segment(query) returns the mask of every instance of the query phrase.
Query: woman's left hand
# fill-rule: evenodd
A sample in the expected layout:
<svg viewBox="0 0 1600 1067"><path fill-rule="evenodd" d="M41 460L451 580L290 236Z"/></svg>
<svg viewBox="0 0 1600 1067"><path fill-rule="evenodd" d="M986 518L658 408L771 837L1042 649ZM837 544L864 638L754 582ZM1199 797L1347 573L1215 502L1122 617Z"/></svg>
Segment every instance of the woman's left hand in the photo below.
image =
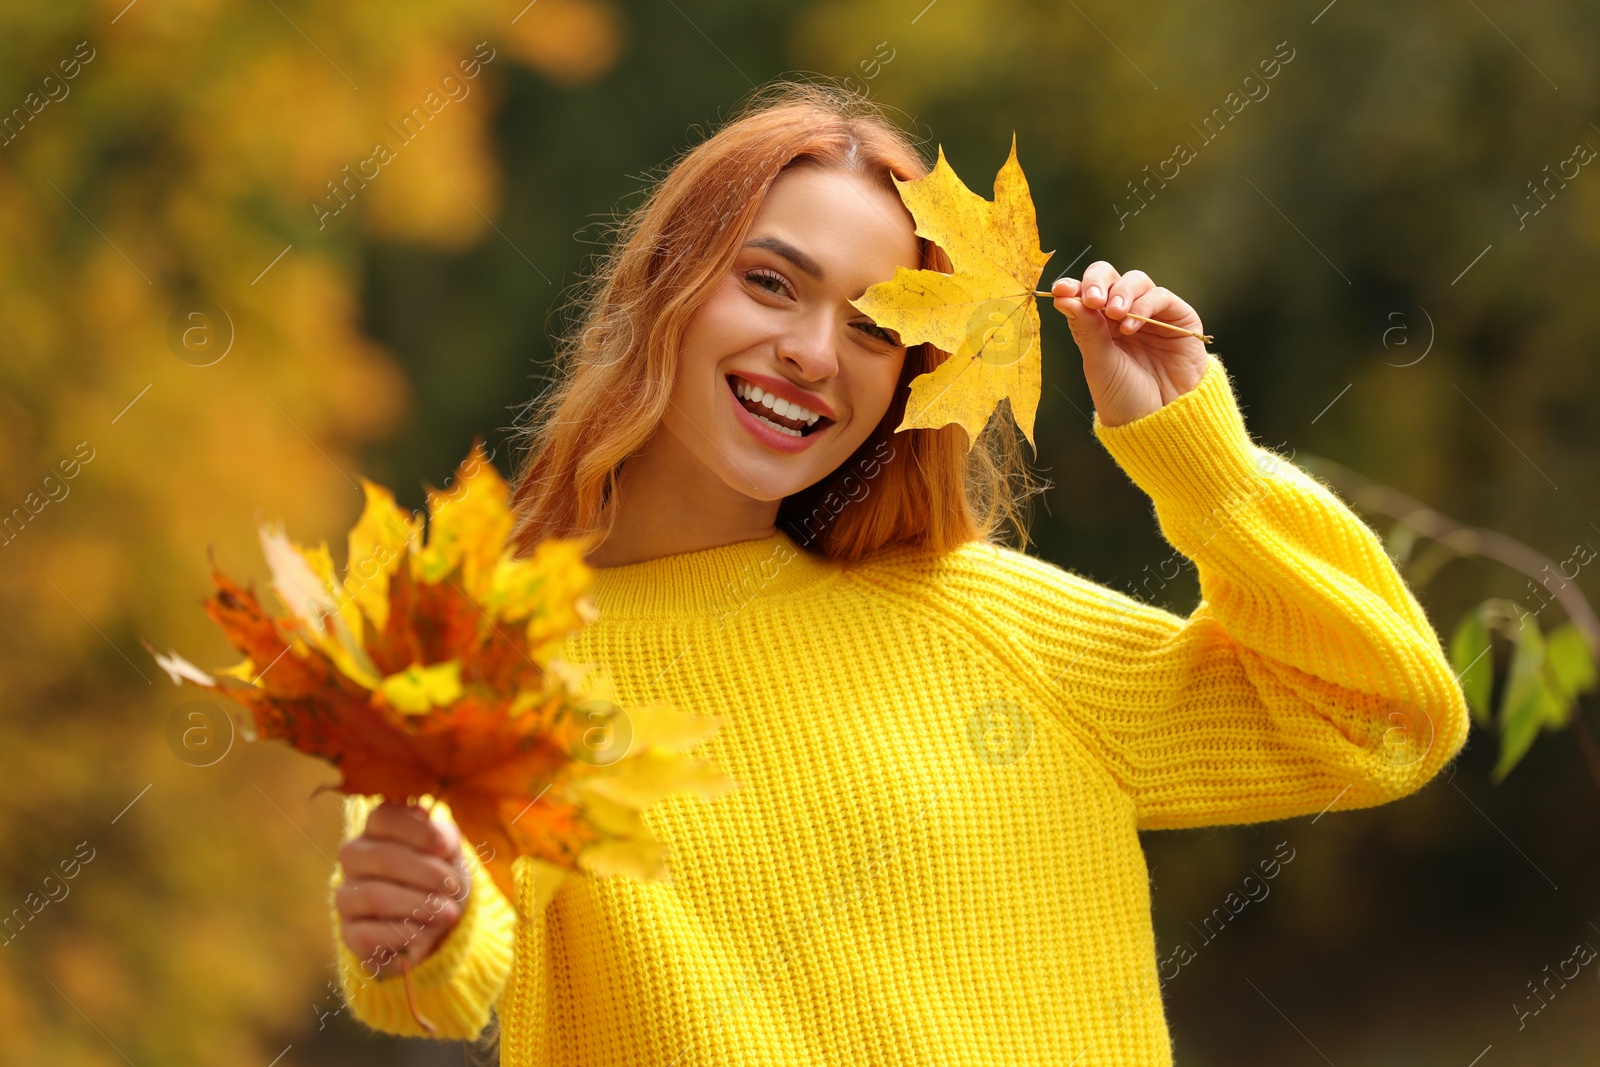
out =
<svg viewBox="0 0 1600 1067"><path fill-rule="evenodd" d="M1204 333L1201 321L1194 309L1170 290L1156 286L1146 273L1136 270L1121 275L1108 261L1092 262L1080 281L1066 277L1057 280L1051 289L1055 304L1067 317L1082 356L1086 380L1101 423L1108 426L1121 425L1151 413L1193 388L1209 366L1209 355L1200 339L1127 317L1130 312Z"/></svg>

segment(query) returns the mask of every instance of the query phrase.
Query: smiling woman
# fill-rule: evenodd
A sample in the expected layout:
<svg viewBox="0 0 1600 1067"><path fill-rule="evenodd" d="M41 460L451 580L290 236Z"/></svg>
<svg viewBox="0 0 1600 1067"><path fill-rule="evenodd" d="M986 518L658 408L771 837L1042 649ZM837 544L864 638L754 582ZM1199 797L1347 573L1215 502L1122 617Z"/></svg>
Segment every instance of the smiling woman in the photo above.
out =
<svg viewBox="0 0 1600 1067"><path fill-rule="evenodd" d="M892 333L878 326L848 303L899 266L917 267L920 251L909 215L894 193L856 173L803 164L786 169L772 184L731 267L691 316L682 341L678 376L662 423L667 429L627 469L622 493L645 483L682 487L701 481L713 512L681 512L681 552L717 542L725 517L738 514L745 537L770 533L774 503L816 484L844 464L883 422L901 378L906 352ZM605 564L659 555L664 531L657 522L629 525L641 511L627 510L595 561Z"/></svg>
<svg viewBox="0 0 1600 1067"><path fill-rule="evenodd" d="M524 548L545 537L604 530L607 539L595 562L617 563L771 534L775 523L794 532L849 472L850 458L883 453L878 446L896 436L899 461L882 471L871 498L838 514L817 546L834 558L860 559L893 542L948 549L1009 527L1022 533L1021 501L1035 489L1014 434L998 423L970 455L958 428L895 435L911 379L934 368L945 354L924 344L908 348L848 303L901 266L950 270L945 253L920 237L891 180L923 177L929 168L909 139L862 99L813 86L780 85L753 100L746 115L687 153L622 227L615 248L597 272L562 352L565 380L528 413L528 460L513 501ZM663 491L671 502L694 501L693 507L622 506L622 498ZM820 417L807 425L781 418L790 403Z"/></svg>
<svg viewBox="0 0 1600 1067"><path fill-rule="evenodd" d="M528 451L513 497L522 552L548 537L600 533L590 557L598 618L567 641L562 659L605 666L621 707L666 703L722 719L701 752L743 786L712 804L670 796L638 816L669 850L670 883L571 877L545 903L526 867L515 868L515 902L503 896L443 814L351 800L334 916L344 993L356 1017L387 1032L419 1034L418 1012L447 1036L473 1038L498 1014L504 1065L1171 1064L1141 830L1255 822L1380 804L1419 789L1462 747L1466 705L1430 624L1371 531L1322 484L1251 441L1221 363L1202 347L1196 310L1140 273L1099 261L1051 288L1082 355L1100 442L1152 500L1166 538L1197 566L1203 601L1187 618L1145 605L997 541L1030 486L1011 422L992 421L970 451L960 426L900 430L911 381L951 357L925 344L908 348L851 302L904 267L950 271L948 257L917 234L894 184L929 172L910 140L856 96L782 85L683 157L625 225L583 302L557 386L529 412ZM361 961L375 951L411 955L417 1012L400 978L364 975ZM472 886L460 907L431 907L463 874Z"/></svg>

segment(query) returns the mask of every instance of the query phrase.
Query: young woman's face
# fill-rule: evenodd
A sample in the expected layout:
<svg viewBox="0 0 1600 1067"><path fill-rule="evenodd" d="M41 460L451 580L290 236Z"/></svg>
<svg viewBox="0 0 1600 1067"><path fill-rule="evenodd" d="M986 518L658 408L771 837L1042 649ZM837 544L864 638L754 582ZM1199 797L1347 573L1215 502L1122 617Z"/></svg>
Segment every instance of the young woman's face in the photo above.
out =
<svg viewBox="0 0 1600 1067"><path fill-rule="evenodd" d="M838 468L873 431L889 407L907 353L898 338L849 304L872 284L891 279L897 266L917 269L919 250L912 219L896 193L846 171L801 167L782 173L769 189L731 268L692 316L682 345L678 373L664 425L695 458L735 491L760 500L778 500L814 484Z"/></svg>

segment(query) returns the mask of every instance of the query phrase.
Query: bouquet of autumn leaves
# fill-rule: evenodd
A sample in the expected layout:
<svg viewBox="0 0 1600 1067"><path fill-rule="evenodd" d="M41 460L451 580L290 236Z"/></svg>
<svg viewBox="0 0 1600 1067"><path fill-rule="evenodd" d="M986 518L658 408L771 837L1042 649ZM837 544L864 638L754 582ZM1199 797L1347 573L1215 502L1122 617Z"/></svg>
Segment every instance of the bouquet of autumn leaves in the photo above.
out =
<svg viewBox="0 0 1600 1067"><path fill-rule="evenodd" d="M597 617L587 592L593 573L582 560L593 538L544 540L527 558L515 558L506 541L512 527L506 488L477 440L448 493L429 488L425 544L422 519L398 508L390 491L362 478L366 507L348 536L347 566L340 581L325 542L314 549L294 544L279 530L261 527L261 542L284 615L269 616L251 588L241 588L212 565L216 590L204 608L245 660L210 675L175 653L163 655L144 643L176 685L186 679L247 707L258 739L278 739L336 766L341 781L319 788L407 803L425 795L446 802L463 838L491 856L483 864L514 907L513 860L531 856L542 901L568 871L670 882L664 845L654 839L641 817L646 807L670 792L691 792L708 800L738 786L711 763L686 754L723 725L719 717L694 715L665 705L618 706L604 670L559 659L562 640Z"/></svg>

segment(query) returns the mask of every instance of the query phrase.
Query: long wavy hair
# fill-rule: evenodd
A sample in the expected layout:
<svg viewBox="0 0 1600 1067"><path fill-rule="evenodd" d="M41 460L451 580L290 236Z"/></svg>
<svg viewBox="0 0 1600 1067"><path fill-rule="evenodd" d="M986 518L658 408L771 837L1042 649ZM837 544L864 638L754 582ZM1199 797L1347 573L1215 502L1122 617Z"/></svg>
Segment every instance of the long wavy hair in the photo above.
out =
<svg viewBox="0 0 1600 1067"><path fill-rule="evenodd" d="M786 169L803 166L834 168L864 175L894 193L893 181L924 177L932 168L906 133L863 97L829 85L778 82L754 93L732 120L680 156L637 206L617 223L611 245L575 298L571 325L558 342L555 381L521 409L512 441L524 454L511 495L514 549L524 554L545 537L608 536L615 521L618 479L629 457L650 441L670 403L684 332L694 312L728 271L770 185ZM923 343L909 348L893 401L873 433L829 476L780 502L777 525L807 549L830 558L855 561L889 545L914 545L940 554L970 540L996 541L1006 522L1026 545L1026 498L1043 488L1034 483L1013 421L993 418L970 451L960 426L893 431L903 417L911 379L938 366L950 354ZM950 272L950 261L937 246L919 237L921 267Z"/></svg>

